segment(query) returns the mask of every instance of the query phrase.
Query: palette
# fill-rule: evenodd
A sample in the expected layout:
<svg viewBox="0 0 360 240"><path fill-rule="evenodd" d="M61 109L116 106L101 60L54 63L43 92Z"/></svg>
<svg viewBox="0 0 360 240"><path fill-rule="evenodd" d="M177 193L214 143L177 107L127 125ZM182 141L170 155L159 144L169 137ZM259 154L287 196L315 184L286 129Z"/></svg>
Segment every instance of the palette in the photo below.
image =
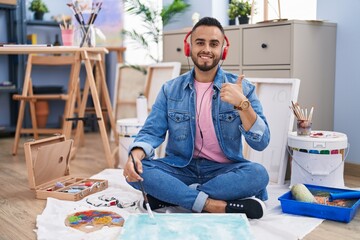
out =
<svg viewBox="0 0 360 240"><path fill-rule="evenodd" d="M124 223L124 218L115 212L107 211L91 210L86 211L78 212L72 214L68 216L65 221L65 225L79 230L85 232L92 232L100 229L105 226L111 227L115 226L122 227Z"/></svg>
<svg viewBox="0 0 360 240"><path fill-rule="evenodd" d="M154 224L147 214L136 214L128 216L119 239L124 240L142 239L153 240L163 239L180 240L188 239L197 240L213 240L224 239L231 240L240 239L244 240L249 239L254 239L253 235L251 234L250 227L247 217L243 214L203 214L181 213L176 213L172 214L156 214L155 217L156 224Z"/></svg>

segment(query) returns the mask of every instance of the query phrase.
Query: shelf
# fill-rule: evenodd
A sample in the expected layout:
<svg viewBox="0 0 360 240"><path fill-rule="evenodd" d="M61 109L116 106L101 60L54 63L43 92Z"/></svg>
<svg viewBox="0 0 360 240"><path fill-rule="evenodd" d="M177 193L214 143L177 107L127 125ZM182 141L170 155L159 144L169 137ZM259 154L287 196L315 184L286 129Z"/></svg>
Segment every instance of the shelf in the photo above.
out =
<svg viewBox="0 0 360 240"><path fill-rule="evenodd" d="M51 21L37 20L30 20L26 21L26 23L28 26L37 26L54 27L59 27L59 23L55 21Z"/></svg>
<svg viewBox="0 0 360 240"><path fill-rule="evenodd" d="M16 128L14 126L4 125L0 125L0 137L7 136L12 134L15 133Z"/></svg>
<svg viewBox="0 0 360 240"><path fill-rule="evenodd" d="M0 85L0 93L14 93L18 92L18 90L15 86L11 87L1 87Z"/></svg>
<svg viewBox="0 0 360 240"><path fill-rule="evenodd" d="M11 9L15 10L17 6L16 5L2 4L0 2L0 10L3 9L3 10L6 9Z"/></svg>

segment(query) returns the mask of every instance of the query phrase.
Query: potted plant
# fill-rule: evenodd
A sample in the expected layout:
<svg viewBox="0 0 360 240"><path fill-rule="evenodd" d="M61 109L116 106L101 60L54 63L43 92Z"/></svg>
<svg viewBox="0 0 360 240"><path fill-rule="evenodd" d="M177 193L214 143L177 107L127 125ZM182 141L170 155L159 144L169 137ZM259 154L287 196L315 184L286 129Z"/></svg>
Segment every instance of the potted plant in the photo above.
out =
<svg viewBox="0 0 360 240"><path fill-rule="evenodd" d="M228 15L230 19L233 19L238 18L239 22L239 24L247 24L249 21L249 17L251 14L251 5L248 1L240 0L231 0L231 1L229 4Z"/></svg>
<svg viewBox="0 0 360 240"><path fill-rule="evenodd" d="M33 12L34 12L34 19L37 20L43 20L43 18L44 14L49 12L49 11L45 3L41 0L32 0L28 9Z"/></svg>
<svg viewBox="0 0 360 240"><path fill-rule="evenodd" d="M148 1L132 0L124 0L125 7L125 11L130 14L135 15L142 20L143 26L149 31L143 32L139 32L136 28L132 30L128 30L124 29L123 33L125 37L129 37L136 45L137 48L143 49L147 52L147 56L154 62L160 62L161 60L160 54L156 54L152 51L153 45L158 49L157 53L159 53L160 43L162 35L161 30L164 26L170 23L174 20L174 16L184 12L191 6L183 0L174 0L168 5L163 6L162 10L159 10L153 6L146 3Z"/></svg>

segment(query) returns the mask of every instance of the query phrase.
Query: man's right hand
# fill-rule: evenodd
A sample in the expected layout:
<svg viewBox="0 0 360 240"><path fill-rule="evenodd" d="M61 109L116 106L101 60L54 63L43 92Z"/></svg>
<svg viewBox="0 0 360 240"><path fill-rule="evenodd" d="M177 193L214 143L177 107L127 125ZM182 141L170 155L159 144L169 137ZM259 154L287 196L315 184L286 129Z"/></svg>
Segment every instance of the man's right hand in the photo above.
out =
<svg viewBox="0 0 360 240"><path fill-rule="evenodd" d="M239 75L236 83L223 83L220 92L220 96L221 100L235 106L238 106L242 100L246 99L246 97L243 93L242 84L242 80L244 79L244 75Z"/></svg>
<svg viewBox="0 0 360 240"><path fill-rule="evenodd" d="M139 181L143 181L143 178L139 175L143 172L141 160L145 157L145 155L144 151L140 148L136 148L132 150L131 153L134 159L134 162L130 154L124 168L123 174L126 180L126 181L131 182ZM136 167L136 171L135 168L134 163L135 162Z"/></svg>

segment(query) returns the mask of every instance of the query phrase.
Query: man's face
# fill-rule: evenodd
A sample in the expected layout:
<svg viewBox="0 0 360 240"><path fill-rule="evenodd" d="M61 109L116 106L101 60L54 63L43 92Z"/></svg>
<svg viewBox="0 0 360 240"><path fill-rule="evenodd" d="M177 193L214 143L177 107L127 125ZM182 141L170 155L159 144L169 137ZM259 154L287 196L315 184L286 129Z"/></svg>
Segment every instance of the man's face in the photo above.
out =
<svg viewBox="0 0 360 240"><path fill-rule="evenodd" d="M212 69L217 66L220 60L224 41L224 37L220 29L214 26L200 26L195 29L191 36L191 57L196 67L203 71L208 71Z"/></svg>

